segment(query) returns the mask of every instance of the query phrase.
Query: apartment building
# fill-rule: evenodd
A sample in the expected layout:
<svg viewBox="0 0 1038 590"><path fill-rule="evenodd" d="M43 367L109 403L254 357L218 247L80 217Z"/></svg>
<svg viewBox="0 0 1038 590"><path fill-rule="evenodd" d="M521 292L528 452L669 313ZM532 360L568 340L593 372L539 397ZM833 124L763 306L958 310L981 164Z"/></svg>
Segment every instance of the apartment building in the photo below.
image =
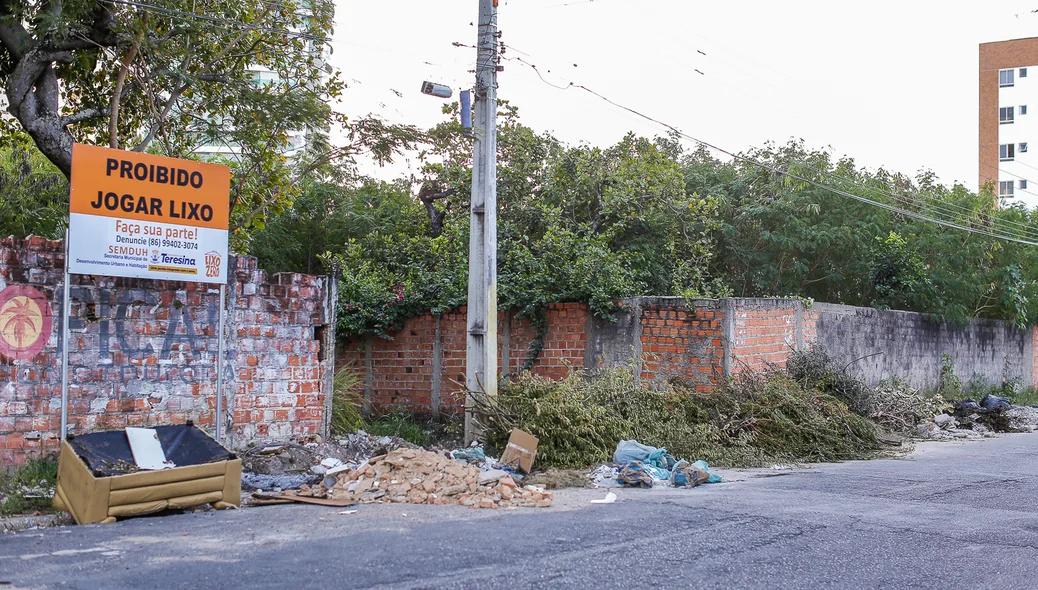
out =
<svg viewBox="0 0 1038 590"><path fill-rule="evenodd" d="M985 43L979 45L979 187L990 182L1001 204L1006 205L1021 202L1030 207L1038 207L1038 110L1038 55L1038 37Z"/></svg>

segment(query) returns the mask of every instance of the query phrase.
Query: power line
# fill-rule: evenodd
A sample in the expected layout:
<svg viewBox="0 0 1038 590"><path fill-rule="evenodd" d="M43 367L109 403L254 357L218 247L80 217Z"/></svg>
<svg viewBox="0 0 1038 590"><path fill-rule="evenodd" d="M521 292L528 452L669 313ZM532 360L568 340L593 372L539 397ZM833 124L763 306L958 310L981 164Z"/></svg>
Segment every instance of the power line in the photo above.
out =
<svg viewBox="0 0 1038 590"><path fill-rule="evenodd" d="M936 212L949 216L973 216L979 214L975 210L927 196L923 194L916 195L917 199L913 201L909 195L896 195L882 191L873 187L863 186L864 189L876 194L883 195L896 202L900 203L905 207L918 207L927 206ZM1014 238L1022 238L1038 240L1038 231L1027 226L1010 220L996 220L991 223L997 226L1004 233ZM568 86L561 86L550 82L543 77L536 65L519 58L512 58L534 70L543 82L557 89L565 90L571 87L581 87L571 82ZM806 167L818 176L822 176L821 169ZM664 123L653 120L659 124L664 125L676 132L681 133L677 129ZM644 118L642 114L631 111Z"/></svg>
<svg viewBox="0 0 1038 590"><path fill-rule="evenodd" d="M973 233L977 233L1000 239L1038 246L1038 242L1020 238L1003 235L976 228L972 228L950 221L936 218L897 207L889 204L871 200L856 194L829 186L777 168L727 150L705 141L687 134L669 124L639 112L636 110L616 102L601 94L583 85L574 84L571 86L585 91L614 106L620 108L647 120L662 126L681 136L721 153L725 154L732 158L811 185L864 203L876 206L921 220L927 221Z"/></svg>
<svg viewBox="0 0 1038 590"><path fill-rule="evenodd" d="M557 85L545 79L535 64L519 58L512 58L534 70L544 83L558 89L580 88L614 105L642 118L663 126L687 138L722 152L734 158L749 162L792 178L792 174L742 156L738 156L707 143L686 135L675 127L620 104L584 86L571 82L566 86ZM859 187L878 195L882 195L906 207L929 207L933 212L952 217L965 216L977 216L983 213L920 193L914 201L909 195L894 195L869 186ZM989 220L989 223L1002 233L997 235L991 232L981 231L975 232L1026 243L1038 243L1038 229L1009 220ZM961 224L904 209L897 209L907 215L963 230L972 231ZM813 181L796 176L798 180L841 194L839 190ZM858 198L885 208L890 208L886 204L862 198ZM821 176L820 170L814 169L815 174Z"/></svg>
<svg viewBox="0 0 1038 590"><path fill-rule="evenodd" d="M575 88L580 89L616 107L661 126L681 136L735 159L839 195L910 217L969 232L980 234L999 239L1032 245L1038 245L1038 237L1029 231L1015 230L1003 226L998 228L1004 233L998 233L979 228L972 228L957 222L939 218L886 203L879 202L853 193L824 184L735 153L687 134L674 126L619 103L583 85L570 82L568 86L562 87L552 84L553 87L563 89ZM888 196L908 207L912 204L904 197ZM930 203L936 210L946 213L950 212L935 203Z"/></svg>

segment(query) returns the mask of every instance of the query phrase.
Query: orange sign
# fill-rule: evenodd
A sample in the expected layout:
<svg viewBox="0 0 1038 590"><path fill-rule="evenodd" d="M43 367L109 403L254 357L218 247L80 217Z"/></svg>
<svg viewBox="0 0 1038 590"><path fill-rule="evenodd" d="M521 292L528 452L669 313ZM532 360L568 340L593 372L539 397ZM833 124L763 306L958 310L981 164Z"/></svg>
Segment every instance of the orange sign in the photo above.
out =
<svg viewBox="0 0 1038 590"><path fill-rule="evenodd" d="M52 326L52 319L50 307L46 299L34 288L23 285L14 285L0 291L0 355L13 359L27 359L37 354L43 347L49 338Z"/></svg>
<svg viewBox="0 0 1038 590"><path fill-rule="evenodd" d="M70 190L70 212L124 219L227 230L229 221L229 200L230 170L225 166L79 144L74 144Z"/></svg>
<svg viewBox="0 0 1038 590"><path fill-rule="evenodd" d="M228 238L230 170L224 166L105 148L77 144L73 147L69 227L69 273L219 283L226 281Z"/></svg>

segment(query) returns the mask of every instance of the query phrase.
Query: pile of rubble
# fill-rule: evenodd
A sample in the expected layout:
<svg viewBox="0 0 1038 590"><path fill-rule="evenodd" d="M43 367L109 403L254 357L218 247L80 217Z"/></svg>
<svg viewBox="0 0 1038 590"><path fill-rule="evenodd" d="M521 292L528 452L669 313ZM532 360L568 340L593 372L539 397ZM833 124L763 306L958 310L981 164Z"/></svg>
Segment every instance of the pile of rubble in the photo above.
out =
<svg viewBox="0 0 1038 590"><path fill-rule="evenodd" d="M994 436L994 432L1032 432L1038 429L1038 409L1032 407L1012 405L1009 399L988 394L980 403L968 398L956 403L952 414L938 414L934 418L919 425L916 433L920 438L943 439L957 438L974 439Z"/></svg>
<svg viewBox="0 0 1038 590"><path fill-rule="evenodd" d="M243 463L243 487L248 489L272 490L277 491L298 488L303 485L319 482L328 470L345 465L355 467L372 456L383 455L397 448L416 448L411 443L396 437L370 435L361 430L335 439L333 443L319 440L280 442L254 446L240 453Z"/></svg>
<svg viewBox="0 0 1038 590"><path fill-rule="evenodd" d="M312 486L304 486L297 491L289 491L284 494L307 496L359 503L392 502L423 504L457 504L479 508L548 507L552 504L552 493L536 486L519 486L508 472L497 470L482 471L477 467L453 460L445 455L414 448L400 448L381 456L373 457L355 468L345 465L329 469L322 482Z"/></svg>
<svg viewBox="0 0 1038 590"><path fill-rule="evenodd" d="M918 438L939 440L960 439L969 439L973 440L995 436L991 429L980 423L971 423L969 427L963 428L959 421L953 416L949 414L938 414L931 420L922 423L918 425L915 433Z"/></svg>

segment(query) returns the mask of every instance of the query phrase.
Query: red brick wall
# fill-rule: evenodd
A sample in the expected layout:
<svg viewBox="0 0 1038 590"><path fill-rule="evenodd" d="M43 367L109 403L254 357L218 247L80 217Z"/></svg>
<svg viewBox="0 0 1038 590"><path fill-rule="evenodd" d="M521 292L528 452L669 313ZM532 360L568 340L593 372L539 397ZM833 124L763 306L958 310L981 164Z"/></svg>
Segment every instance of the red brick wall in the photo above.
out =
<svg viewBox="0 0 1038 590"><path fill-rule="evenodd" d="M682 300L672 300L669 304L651 303L641 309L640 338L642 354L641 378L653 382L665 381L675 376L696 384L698 391L712 390L723 377L724 346L723 322L725 314L716 301L699 301L691 311Z"/></svg>
<svg viewBox="0 0 1038 590"><path fill-rule="evenodd" d="M817 326L820 315L819 311L810 307L803 307L801 314L801 325L800 329L802 344L803 347L808 348L818 340L818 335Z"/></svg>
<svg viewBox="0 0 1038 590"><path fill-rule="evenodd" d="M547 329L544 339L543 351L539 356L531 369L532 373L555 379L563 379L573 371L582 371L584 367L585 352L587 340L587 333L586 329L589 312L586 305L577 303L551 304L547 311ZM529 355L525 351L516 355L520 367ZM527 344L523 349L527 349L534 336L532 328L528 335L524 334Z"/></svg>
<svg viewBox="0 0 1038 590"><path fill-rule="evenodd" d="M371 412L379 413L395 407L402 407L421 412L434 412L436 392L432 381L439 381L439 413L451 414L464 411L464 389L466 366L466 307L460 307L439 316L440 370L437 376L434 364L437 316L428 314L406 320L402 329L392 334L390 339L374 337L357 337L349 339L341 349L337 361L338 366L348 363L367 376L364 399ZM572 370L583 371L587 336L585 328L589 316L585 305L573 303L549 305L547 312L547 328L541 353L531 367L531 372L557 379L564 378ZM536 338L536 332L528 318L519 318L513 313L500 313L499 318L499 341L498 348L499 372L511 374L522 371L530 354L530 347ZM371 371L367 370L368 356L366 349L370 345ZM508 371L503 369L507 359ZM508 347L506 356L504 347L506 342Z"/></svg>
<svg viewBox="0 0 1038 590"><path fill-rule="evenodd" d="M217 336L219 301L217 285L76 275L71 278L68 415L71 434L124 427L181 423L189 419L211 431L215 421ZM224 386L228 444L238 447L255 438L322 433L325 421L325 372L314 327L331 323L327 307L327 278L280 273L270 280L251 257L234 259L227 305ZM49 333L43 334L43 348L30 357L7 348L7 355L0 353L0 465L20 464L28 453L57 448L60 427L63 243L57 240L0 238L0 306L5 292L29 288L40 296L53 319Z"/></svg>
<svg viewBox="0 0 1038 590"><path fill-rule="evenodd" d="M733 303L734 319L734 337L732 345L732 361L731 372L735 374L745 371L760 371L772 368L783 368L790 352L795 349L797 338L797 313L801 306L798 302L786 300L734 299Z"/></svg>

